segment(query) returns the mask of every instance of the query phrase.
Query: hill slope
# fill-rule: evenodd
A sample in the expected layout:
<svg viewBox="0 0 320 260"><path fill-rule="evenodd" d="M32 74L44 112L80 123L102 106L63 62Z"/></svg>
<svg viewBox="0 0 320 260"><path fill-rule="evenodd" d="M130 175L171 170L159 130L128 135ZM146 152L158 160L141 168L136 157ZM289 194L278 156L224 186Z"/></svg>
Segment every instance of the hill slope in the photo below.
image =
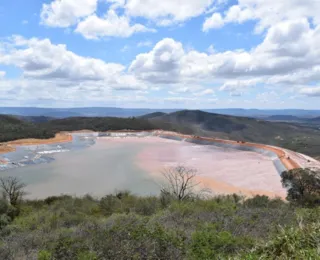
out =
<svg viewBox="0 0 320 260"><path fill-rule="evenodd" d="M40 125L46 128L46 129L50 129L57 132L60 131L72 131L81 130L85 129L95 131L121 130L150 130L155 129L151 122L143 119L133 118L126 118L104 117L74 117L70 118L51 120Z"/></svg>
<svg viewBox="0 0 320 260"><path fill-rule="evenodd" d="M155 112L153 113L147 114L139 117L139 118L144 119L153 119L157 117L159 117L167 115L166 113L162 112Z"/></svg>
<svg viewBox="0 0 320 260"><path fill-rule="evenodd" d="M266 120L273 121L293 121L293 122L309 120L305 118L300 118L295 116L289 115L275 115L265 118Z"/></svg>
<svg viewBox="0 0 320 260"><path fill-rule="evenodd" d="M181 132L181 133L235 140L256 142L261 143L280 146L311 155L320 155L320 131L292 124L285 123L271 122L250 118L229 116L204 112L202 111L192 111L184 110L154 118L148 119L158 128Z"/></svg>
<svg viewBox="0 0 320 260"><path fill-rule="evenodd" d="M0 142L12 141L12 140L28 138L36 138L41 139L50 138L54 136L54 134L50 129L46 129L43 127L30 122L27 122L15 117L11 116L4 115L0 115Z"/></svg>

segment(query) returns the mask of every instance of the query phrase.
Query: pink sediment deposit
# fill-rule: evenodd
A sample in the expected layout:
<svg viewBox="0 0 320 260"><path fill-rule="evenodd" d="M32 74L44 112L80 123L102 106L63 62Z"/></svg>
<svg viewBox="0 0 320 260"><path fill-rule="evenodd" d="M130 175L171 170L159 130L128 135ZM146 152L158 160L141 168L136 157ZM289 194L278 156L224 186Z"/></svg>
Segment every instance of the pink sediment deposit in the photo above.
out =
<svg viewBox="0 0 320 260"><path fill-rule="evenodd" d="M251 147L262 149L273 152L277 155L285 167L289 170L295 169L297 168L301 168L301 165L292 159L287 153L284 149L278 147L261 144L255 143L245 142L241 142L230 140L225 140L216 138L204 137L196 136L184 135L179 133L160 131L156 131L156 134L161 135L159 134L164 134L174 136L178 136L184 138L191 138L201 140L209 141L217 143L221 143L238 145L242 146Z"/></svg>
<svg viewBox="0 0 320 260"><path fill-rule="evenodd" d="M258 195L267 195L273 197L277 196L284 198L286 193L282 186L280 177L274 166L272 161L269 157L253 152L240 151L232 149L217 148L193 144L186 142L176 141L153 136L151 137L127 137L123 138L105 137L100 139L109 141L107 142L113 145L121 143L139 143L144 144L142 151L137 154L137 165L144 170L160 181L162 176L161 173L165 168L181 164L194 168L198 171L198 180L204 188L209 188L215 194L222 194L239 193L247 196Z"/></svg>

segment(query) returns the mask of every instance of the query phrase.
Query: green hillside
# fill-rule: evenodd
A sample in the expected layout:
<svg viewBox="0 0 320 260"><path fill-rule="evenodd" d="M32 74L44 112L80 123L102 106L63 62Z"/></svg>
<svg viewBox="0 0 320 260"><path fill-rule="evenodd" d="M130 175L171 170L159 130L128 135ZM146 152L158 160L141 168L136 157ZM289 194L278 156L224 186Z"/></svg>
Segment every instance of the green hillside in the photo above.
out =
<svg viewBox="0 0 320 260"><path fill-rule="evenodd" d="M153 125L148 121L143 119L133 118L126 118L104 117L73 117L71 118L52 120L49 121L40 125L46 128L46 129L50 129L57 132L60 131L70 131L81 130L85 129L95 131L121 130L150 130L154 129Z"/></svg>
<svg viewBox="0 0 320 260"><path fill-rule="evenodd" d="M243 141L248 141L280 146L314 156L316 155L320 155L320 132L319 130L288 123L271 122L257 119L242 117L238 117L216 114L200 111L184 110L149 119L157 128L168 129L187 134L192 134L202 136L213 137Z"/></svg>
<svg viewBox="0 0 320 260"><path fill-rule="evenodd" d="M0 115L0 142L10 141L18 139L29 138L34 138L43 139L50 138L54 136L54 132L50 129L45 128L37 124L31 123L33 122L28 122L24 121L12 116L2 115Z"/></svg>

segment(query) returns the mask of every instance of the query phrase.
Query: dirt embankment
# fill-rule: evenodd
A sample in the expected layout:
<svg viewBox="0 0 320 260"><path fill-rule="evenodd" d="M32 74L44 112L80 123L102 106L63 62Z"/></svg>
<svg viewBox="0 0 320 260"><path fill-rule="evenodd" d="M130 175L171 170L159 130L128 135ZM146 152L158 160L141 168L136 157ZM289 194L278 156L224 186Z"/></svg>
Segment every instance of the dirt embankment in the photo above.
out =
<svg viewBox="0 0 320 260"><path fill-rule="evenodd" d="M297 168L301 168L301 166L289 156L287 154L283 149L276 147L261 144L245 142L242 142L230 140L217 139L217 138L204 137L185 135L177 133L169 132L161 132L159 133L164 133L168 135L177 136L184 138L192 138L200 140L210 141L212 142L230 144L257 148L273 152L277 155L285 167L289 170L295 169Z"/></svg>
<svg viewBox="0 0 320 260"><path fill-rule="evenodd" d="M15 151L15 147L21 145L36 145L47 144L60 143L71 142L72 140L72 135L71 135L67 133L58 133L54 138L46 139L21 139L4 143L0 143L0 154L11 152Z"/></svg>

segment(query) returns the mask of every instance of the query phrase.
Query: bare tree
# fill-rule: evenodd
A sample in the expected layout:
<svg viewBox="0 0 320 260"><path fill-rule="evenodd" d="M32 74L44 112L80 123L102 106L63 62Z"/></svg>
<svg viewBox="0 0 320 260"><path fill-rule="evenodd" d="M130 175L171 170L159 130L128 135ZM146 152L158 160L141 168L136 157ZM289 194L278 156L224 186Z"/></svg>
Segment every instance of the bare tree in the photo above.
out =
<svg viewBox="0 0 320 260"><path fill-rule="evenodd" d="M16 206L22 199L25 194L24 188L27 186L18 179L19 178L13 177L1 177L0 180L0 189L2 190L2 194L4 198L4 199L8 200L11 205Z"/></svg>
<svg viewBox="0 0 320 260"><path fill-rule="evenodd" d="M172 195L176 200L181 201L194 195L195 187L201 183L195 181L197 174L197 170L192 168L188 168L184 166L179 165L179 166L169 168L164 170L162 174L167 182L167 185L161 189L162 194Z"/></svg>

